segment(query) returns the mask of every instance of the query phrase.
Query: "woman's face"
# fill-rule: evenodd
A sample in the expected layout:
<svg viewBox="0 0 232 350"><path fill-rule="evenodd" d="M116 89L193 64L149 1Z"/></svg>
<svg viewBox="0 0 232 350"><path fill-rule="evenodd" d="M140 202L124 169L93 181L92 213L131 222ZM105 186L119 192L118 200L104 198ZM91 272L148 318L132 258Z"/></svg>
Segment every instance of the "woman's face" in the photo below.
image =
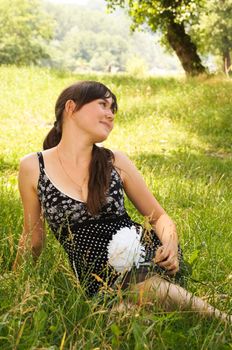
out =
<svg viewBox="0 0 232 350"><path fill-rule="evenodd" d="M76 112L74 112L76 126L83 132L89 135L94 142L101 142L106 139L113 128L114 124L114 115L111 108L113 101L111 97L107 98L100 98L88 103L83 106Z"/></svg>

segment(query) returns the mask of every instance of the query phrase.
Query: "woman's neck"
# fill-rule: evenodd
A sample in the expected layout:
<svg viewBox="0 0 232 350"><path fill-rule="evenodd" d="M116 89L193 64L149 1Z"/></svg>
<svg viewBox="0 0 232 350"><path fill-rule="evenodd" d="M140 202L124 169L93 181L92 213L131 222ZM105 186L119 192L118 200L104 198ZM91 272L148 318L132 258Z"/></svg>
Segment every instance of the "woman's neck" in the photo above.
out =
<svg viewBox="0 0 232 350"><path fill-rule="evenodd" d="M82 164L83 165L90 162L92 154L93 144L87 140L82 137L77 137L75 134L75 138L70 135L69 136L63 135L60 142L57 146L60 154L62 154L62 157L67 159L68 161L73 163L74 164L78 165Z"/></svg>

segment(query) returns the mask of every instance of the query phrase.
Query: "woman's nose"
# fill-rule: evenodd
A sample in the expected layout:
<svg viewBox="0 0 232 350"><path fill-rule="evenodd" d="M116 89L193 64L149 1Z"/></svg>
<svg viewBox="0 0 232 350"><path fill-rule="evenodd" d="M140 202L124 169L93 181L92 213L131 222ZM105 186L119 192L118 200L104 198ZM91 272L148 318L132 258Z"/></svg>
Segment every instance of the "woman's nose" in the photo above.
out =
<svg viewBox="0 0 232 350"><path fill-rule="evenodd" d="M110 119L114 119L114 114L111 109L108 109L106 112L106 117Z"/></svg>

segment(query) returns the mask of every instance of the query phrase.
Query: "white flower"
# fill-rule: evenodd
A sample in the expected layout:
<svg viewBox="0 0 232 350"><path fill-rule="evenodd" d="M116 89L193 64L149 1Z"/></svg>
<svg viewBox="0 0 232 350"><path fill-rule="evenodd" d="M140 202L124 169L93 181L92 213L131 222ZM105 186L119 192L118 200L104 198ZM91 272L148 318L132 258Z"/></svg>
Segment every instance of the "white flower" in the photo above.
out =
<svg viewBox="0 0 232 350"><path fill-rule="evenodd" d="M114 234L112 239L108 245L108 260L111 266L113 266L117 272L126 272L132 268L133 264L138 267L140 263L144 261L145 249L140 242L141 234L137 232L135 227L132 226L131 228L125 227L118 230L116 234Z"/></svg>

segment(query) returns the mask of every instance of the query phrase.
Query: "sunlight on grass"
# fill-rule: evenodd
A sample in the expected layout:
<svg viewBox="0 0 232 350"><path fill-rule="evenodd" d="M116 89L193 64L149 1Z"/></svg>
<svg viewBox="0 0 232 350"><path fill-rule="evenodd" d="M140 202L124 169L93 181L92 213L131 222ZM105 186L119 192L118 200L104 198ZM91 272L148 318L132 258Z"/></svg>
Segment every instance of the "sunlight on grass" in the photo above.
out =
<svg viewBox="0 0 232 350"><path fill-rule="evenodd" d="M1 271L0 280L0 348L4 350L13 349L79 349L171 349L186 350L186 343L190 349L230 349L232 345L232 330L218 321L208 320L191 313L176 312L168 313L158 310L155 303L120 313L111 312L111 306L122 298L120 291L115 298L106 297L90 300L86 299L71 270L64 252L52 234L48 234L47 245L37 265L33 264L29 257L21 270L16 275L11 271L23 222L22 208L17 187L17 171L20 158L28 153L41 150L42 141L54 122L54 105L57 97L63 88L79 79L97 79L107 84L118 96L119 112L116 117L114 130L105 144L109 148L122 150L132 158L143 175L150 189L177 224L180 240L186 258L193 272L188 279L188 287L192 292L204 296L209 302L231 314L232 259L231 246L232 237L231 196L232 191L231 180L232 158L231 145L232 85L231 81L217 78L203 79L146 78L142 79L121 75L74 75L69 73L37 68L0 67L1 86L0 113L1 128L0 151L0 209L1 243L0 260ZM131 203L126 199L127 210L133 219L143 222L143 218L137 213Z"/></svg>

